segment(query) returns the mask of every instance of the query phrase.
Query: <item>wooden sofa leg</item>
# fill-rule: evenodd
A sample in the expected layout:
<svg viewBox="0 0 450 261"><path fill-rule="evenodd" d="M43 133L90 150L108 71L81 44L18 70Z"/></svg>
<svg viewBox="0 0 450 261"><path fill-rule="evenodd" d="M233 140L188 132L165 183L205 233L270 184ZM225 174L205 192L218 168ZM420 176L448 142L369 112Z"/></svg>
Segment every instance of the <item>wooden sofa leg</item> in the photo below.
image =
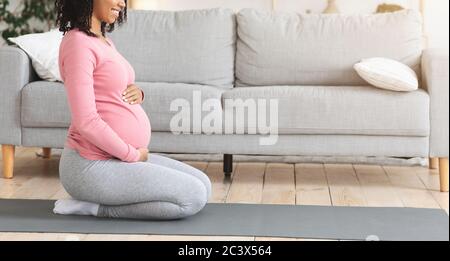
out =
<svg viewBox="0 0 450 261"><path fill-rule="evenodd" d="M41 150L43 150L43 158L50 159L51 155L51 148L47 148L45 147Z"/></svg>
<svg viewBox="0 0 450 261"><path fill-rule="evenodd" d="M449 192L449 163L448 158L439 158L439 164L440 182L440 186L441 192Z"/></svg>
<svg viewBox="0 0 450 261"><path fill-rule="evenodd" d="M3 169L2 167L3 173L3 177L6 179L12 179L13 177L14 162L15 150L15 145L10 145L2 144L2 157Z"/></svg>
<svg viewBox="0 0 450 261"><path fill-rule="evenodd" d="M439 158L429 158L429 168L432 169L438 169L439 167Z"/></svg>
<svg viewBox="0 0 450 261"><path fill-rule="evenodd" d="M231 174L233 170L233 155L229 154L224 154L223 167L224 175L227 177L231 177Z"/></svg>

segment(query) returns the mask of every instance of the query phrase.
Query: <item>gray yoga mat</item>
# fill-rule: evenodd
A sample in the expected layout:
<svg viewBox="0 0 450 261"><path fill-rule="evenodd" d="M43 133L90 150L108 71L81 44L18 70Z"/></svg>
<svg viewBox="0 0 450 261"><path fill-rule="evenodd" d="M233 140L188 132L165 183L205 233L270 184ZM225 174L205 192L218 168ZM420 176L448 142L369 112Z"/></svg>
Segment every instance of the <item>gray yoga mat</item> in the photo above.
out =
<svg viewBox="0 0 450 261"><path fill-rule="evenodd" d="M53 214L54 201L44 200L0 199L0 232L32 232L65 233L122 234L196 235L290 237L318 239L363 240L411 240L449 240L449 217L444 211L436 209L389 208L303 206L283 205L255 204L209 204L197 215L184 219L173 221L156 221L109 219L85 216L65 216Z"/></svg>

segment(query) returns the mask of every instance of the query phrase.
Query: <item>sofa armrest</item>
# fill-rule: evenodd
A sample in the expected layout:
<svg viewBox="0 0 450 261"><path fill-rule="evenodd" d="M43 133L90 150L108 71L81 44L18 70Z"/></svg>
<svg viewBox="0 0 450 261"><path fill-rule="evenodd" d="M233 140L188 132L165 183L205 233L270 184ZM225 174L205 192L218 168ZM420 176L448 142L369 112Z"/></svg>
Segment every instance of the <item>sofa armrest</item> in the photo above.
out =
<svg viewBox="0 0 450 261"><path fill-rule="evenodd" d="M423 87L429 93L430 97L430 157L435 157L448 158L449 154L449 57L448 50L434 49L428 49L424 51L422 58L422 71Z"/></svg>
<svg viewBox="0 0 450 261"><path fill-rule="evenodd" d="M21 91L24 86L30 82L36 80L38 78L32 67L30 57L21 49L14 46L0 47L0 144L21 145Z"/></svg>

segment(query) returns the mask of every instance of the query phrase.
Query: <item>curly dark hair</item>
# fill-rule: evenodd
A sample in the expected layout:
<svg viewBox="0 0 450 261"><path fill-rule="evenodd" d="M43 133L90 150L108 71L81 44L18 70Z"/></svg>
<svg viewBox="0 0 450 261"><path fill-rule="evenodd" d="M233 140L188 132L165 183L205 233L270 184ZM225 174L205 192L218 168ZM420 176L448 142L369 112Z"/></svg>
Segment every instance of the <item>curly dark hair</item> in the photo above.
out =
<svg viewBox="0 0 450 261"><path fill-rule="evenodd" d="M63 36L67 31L76 28L90 36L99 37L90 31L92 13L93 13L93 0L55 0L55 9L57 13L56 19L56 23L59 27L59 31L63 32ZM123 23L127 21L127 6L119 14L119 16L113 24L108 24L105 22L101 22L101 31L104 38L106 32L110 33L114 30L116 22L119 26ZM127 5L127 0L125 0L125 4Z"/></svg>

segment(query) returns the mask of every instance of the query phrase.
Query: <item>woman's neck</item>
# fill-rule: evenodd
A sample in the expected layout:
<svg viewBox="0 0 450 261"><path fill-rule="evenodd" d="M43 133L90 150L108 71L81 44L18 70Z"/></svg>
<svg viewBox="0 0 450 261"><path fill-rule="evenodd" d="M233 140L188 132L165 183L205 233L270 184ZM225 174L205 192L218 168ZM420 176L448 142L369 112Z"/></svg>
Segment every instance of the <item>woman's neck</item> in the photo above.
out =
<svg viewBox="0 0 450 261"><path fill-rule="evenodd" d="M99 36L103 35L102 34L101 27L101 21L94 15L93 14L91 21L91 26L90 31Z"/></svg>

